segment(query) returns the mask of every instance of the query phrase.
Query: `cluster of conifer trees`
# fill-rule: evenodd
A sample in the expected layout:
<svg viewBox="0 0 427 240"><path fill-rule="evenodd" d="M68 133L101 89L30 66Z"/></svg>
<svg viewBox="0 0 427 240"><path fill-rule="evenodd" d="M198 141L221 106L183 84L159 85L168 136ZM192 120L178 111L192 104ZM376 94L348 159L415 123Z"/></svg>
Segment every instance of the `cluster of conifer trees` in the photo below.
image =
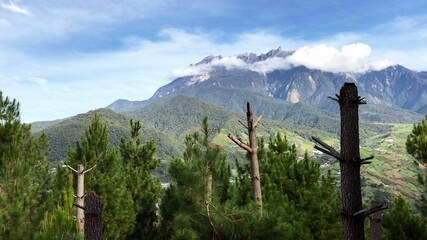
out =
<svg viewBox="0 0 427 240"><path fill-rule="evenodd" d="M95 167L85 175L85 191L95 191L103 200L102 226L104 239L342 239L342 230L340 198L338 184L330 172L322 176L319 164L306 155L299 157L295 145L290 144L285 136L278 134L266 140L258 139L258 150L263 198L263 211L261 216L251 199L251 183L248 161L236 159L231 165L219 146L212 143L215 132L209 129L208 118L203 119L200 130L186 137L183 157L173 158L169 167L170 185L162 191L160 181L153 178L151 173L159 166L160 161L156 156L156 146L152 141L144 143L140 142L140 123L130 121L131 139L122 139L118 147L108 146L106 127L97 115L76 145L69 148L66 162L52 167L47 159L48 143L45 135L35 140L31 135L30 126L20 122L19 105L16 101L2 96L0 91L0 239L79 239L83 237L79 231L75 219L76 209L73 205L76 186L74 173L62 165L77 167L78 163L88 168ZM414 215L410 205L400 196L384 216L383 232L386 239L427 239L426 216ZM422 201L425 207L425 192Z"/></svg>

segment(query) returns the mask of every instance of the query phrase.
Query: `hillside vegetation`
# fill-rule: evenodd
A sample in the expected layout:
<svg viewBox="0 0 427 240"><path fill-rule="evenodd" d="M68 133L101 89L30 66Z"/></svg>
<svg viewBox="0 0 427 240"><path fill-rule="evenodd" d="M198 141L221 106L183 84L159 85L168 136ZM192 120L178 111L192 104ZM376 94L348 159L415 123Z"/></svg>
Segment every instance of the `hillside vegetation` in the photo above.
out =
<svg viewBox="0 0 427 240"><path fill-rule="evenodd" d="M128 137L129 120L133 119L141 121L142 142L153 139L158 147L158 155L162 160L162 170L158 173L163 180L169 179L165 170L172 156L182 156L185 136L200 130L200 122L203 117L208 116L213 135L213 142L220 145L227 155L230 163L234 165L234 158L244 159L246 155L227 138L228 133L238 136L244 141L248 141L247 131L238 121L244 120L246 116L192 97L179 95L172 98L164 98L136 111L121 114L105 109L101 109L83 114L52 124L41 131L35 133L36 136L45 133L50 142L51 150L49 157L50 161L57 161L66 157L68 146L74 147L75 142L79 139L95 114L99 114L102 122L107 125L109 141L111 146L117 146L121 137ZM390 200L395 195L402 194L411 199L416 199L421 186L416 182L415 177L419 172L418 166L414 165L412 159L406 152L404 146L405 137L410 131L412 124L370 123L361 122L360 132L363 156L375 155L375 159L362 175L364 180L364 196ZM283 109L283 120L273 120L266 117L258 129L258 136L267 139L277 133L285 134L291 143L296 145L300 157L306 152L321 164L323 173L332 168L335 177L339 176L338 166L337 162L314 151L311 136L317 136L339 149L339 119L304 104L289 104L287 109ZM264 102L255 102L254 111L259 114L266 110L275 108L268 105L262 107Z"/></svg>

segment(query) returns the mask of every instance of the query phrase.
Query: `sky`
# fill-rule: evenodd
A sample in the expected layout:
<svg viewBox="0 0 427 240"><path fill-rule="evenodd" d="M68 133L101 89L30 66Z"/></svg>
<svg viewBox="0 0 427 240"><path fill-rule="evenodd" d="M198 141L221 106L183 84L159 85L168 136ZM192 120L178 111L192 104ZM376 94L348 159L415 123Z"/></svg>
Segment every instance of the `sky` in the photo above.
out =
<svg viewBox="0 0 427 240"><path fill-rule="evenodd" d="M20 103L22 122L29 122L60 119L104 107L118 99L143 100L150 98L158 88L185 74L201 72L189 66L200 61L208 55L221 55L225 57L220 64L247 68L262 72L299 65L335 72L377 70L396 63L416 71L427 71L427 0L402 1L388 0L346 0L284 0L280 1L250 0L101 0L0 0L0 90L6 96L17 99ZM286 62L271 61L254 66L246 66L231 56L245 52L264 53L280 47L284 50L296 50L294 56Z"/></svg>

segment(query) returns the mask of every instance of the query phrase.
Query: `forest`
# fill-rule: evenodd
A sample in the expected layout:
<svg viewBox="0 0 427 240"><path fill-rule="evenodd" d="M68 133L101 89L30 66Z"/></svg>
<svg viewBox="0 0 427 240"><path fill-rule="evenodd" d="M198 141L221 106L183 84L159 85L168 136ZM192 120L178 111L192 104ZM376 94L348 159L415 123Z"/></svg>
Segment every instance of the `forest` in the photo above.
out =
<svg viewBox="0 0 427 240"><path fill-rule="evenodd" d="M391 205L376 209L370 207L370 203L363 203L363 209L369 209L361 214L344 212L346 193L342 191L343 185L330 171L322 175L319 163L305 154L299 157L296 145L283 133L278 133L266 139L254 137L248 145L235 137L235 141L241 148L242 158L228 159L219 145L211 142L217 132L209 126L209 118L203 117L193 133L187 135L184 140L185 146L180 157L174 157L168 166L169 184L163 184L151 174L160 166L154 141L141 142L142 128L140 121L130 121L128 137L120 139L118 146L110 146L108 142L107 126L99 116L95 115L85 132L74 145L68 146L66 162L50 162L47 157L51 147L45 135L33 137L30 125L21 123L19 102L0 93L0 239L91 239L84 234L91 232L77 212L85 209L81 202L87 193L94 193L102 199L101 232L102 239L354 239L373 238L370 228L376 212L382 215L381 238L386 239L427 239L427 172L419 175L417 180L424 186L418 202L420 207L416 209L402 196L397 196ZM427 163L427 118L421 122L414 124L413 129L406 142L406 150L418 162ZM316 141L325 152L344 161L345 155L336 153L318 138ZM246 128L254 130L262 117L252 118L249 108ZM354 238L346 235L353 221L361 226ZM252 159L256 153L258 174L254 173ZM79 183L78 178L84 173L84 182ZM260 189L256 189L254 181L258 181Z"/></svg>

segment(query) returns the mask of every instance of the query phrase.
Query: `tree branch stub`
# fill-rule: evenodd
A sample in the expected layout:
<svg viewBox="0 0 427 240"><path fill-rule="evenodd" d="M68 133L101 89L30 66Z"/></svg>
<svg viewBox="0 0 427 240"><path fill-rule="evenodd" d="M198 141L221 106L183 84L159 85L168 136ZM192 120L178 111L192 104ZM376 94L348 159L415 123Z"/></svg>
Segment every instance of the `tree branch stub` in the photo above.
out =
<svg viewBox="0 0 427 240"><path fill-rule="evenodd" d="M239 140L234 136L230 134L228 134L227 137L234 142L239 146L244 149L250 153L254 152L253 151L251 147L250 149L250 147Z"/></svg>

